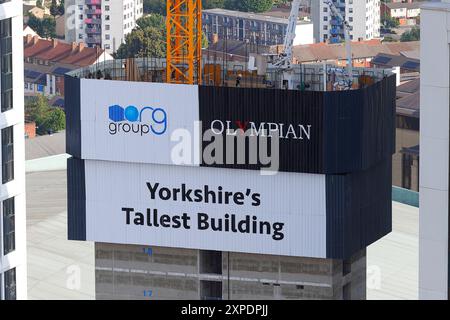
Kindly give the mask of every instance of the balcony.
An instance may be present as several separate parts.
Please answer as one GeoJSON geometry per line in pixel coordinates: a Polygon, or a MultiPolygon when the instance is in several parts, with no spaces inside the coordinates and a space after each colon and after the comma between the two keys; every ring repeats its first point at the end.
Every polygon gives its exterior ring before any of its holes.
{"type": "Polygon", "coordinates": [[[97,36],[90,36],[92,37],[87,37],[85,41],[86,41],[87,44],[101,44],[101,37],[97,36]]]}
{"type": "Polygon", "coordinates": [[[337,35],[342,33],[340,28],[336,27],[334,27],[330,29],[330,33],[333,35],[337,35]]]}
{"type": "Polygon", "coordinates": [[[83,21],[87,24],[94,24],[101,25],[102,21],[101,19],[95,18],[87,18],[83,21]]]}
{"type": "Polygon", "coordinates": [[[95,15],[101,15],[102,13],[102,12],[101,8],[97,8],[99,9],[87,9],[85,10],[86,14],[95,15]]]}
{"type": "Polygon", "coordinates": [[[101,32],[102,32],[100,28],[89,28],[89,27],[85,29],[87,34],[101,34],[101,32]]]}

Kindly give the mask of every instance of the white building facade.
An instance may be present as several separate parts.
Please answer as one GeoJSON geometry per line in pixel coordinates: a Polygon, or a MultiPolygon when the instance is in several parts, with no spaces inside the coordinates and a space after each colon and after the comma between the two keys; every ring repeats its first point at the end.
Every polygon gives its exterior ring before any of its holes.
{"type": "Polygon", "coordinates": [[[449,147],[450,139],[449,135],[450,127],[449,115],[450,89],[450,37],[449,39],[450,26],[448,22],[450,18],[450,0],[443,0],[443,2],[429,3],[423,4],[421,14],[421,65],[420,122],[420,194],[419,261],[419,299],[423,300],[448,299],[449,295],[449,203],[450,196],[449,177],[449,147]]]}
{"type": "Polygon", "coordinates": [[[24,92],[23,85],[24,81],[23,64],[23,27],[22,0],[0,0],[0,68],[1,72],[0,83],[1,92],[0,137],[2,146],[0,150],[2,169],[0,175],[1,179],[0,196],[0,300],[27,299],[26,254],[26,242],[25,167],[24,160],[25,156],[24,143],[24,92]]]}
{"type": "MultiPolygon", "coordinates": [[[[333,0],[336,7],[340,11],[342,15],[349,23],[351,27],[350,37],[354,41],[368,40],[380,37],[380,0],[333,0]]],[[[342,27],[342,22],[337,19],[332,15],[328,6],[321,0],[315,0],[311,2],[311,14],[314,26],[314,37],[316,42],[324,42],[337,43],[344,40],[344,31],[342,27]]]]}
{"type": "Polygon", "coordinates": [[[136,25],[136,21],[143,16],[143,0],[65,0],[66,13],[65,17],[66,23],[65,40],[69,42],[84,42],[90,47],[100,46],[110,52],[114,52],[125,40],[126,35],[131,32],[136,25]]]}

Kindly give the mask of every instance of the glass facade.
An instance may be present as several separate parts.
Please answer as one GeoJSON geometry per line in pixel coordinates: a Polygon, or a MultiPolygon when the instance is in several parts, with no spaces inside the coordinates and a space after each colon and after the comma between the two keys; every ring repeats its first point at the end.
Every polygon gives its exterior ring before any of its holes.
{"type": "Polygon", "coordinates": [[[14,268],[9,270],[4,273],[4,284],[5,282],[4,289],[4,299],[7,300],[16,300],[16,269],[14,268]]]}
{"type": "Polygon", "coordinates": [[[13,126],[1,129],[2,149],[2,183],[4,184],[14,179],[14,151],[13,126]]]}
{"type": "Polygon", "coordinates": [[[13,76],[12,71],[12,34],[11,19],[7,19],[0,21],[0,52],[1,60],[0,58],[1,70],[1,111],[4,112],[9,110],[13,108],[13,91],[12,87],[13,85],[12,80],[13,76]]]}
{"type": "Polygon", "coordinates": [[[14,251],[15,249],[15,204],[14,197],[3,201],[3,254],[6,255],[14,251]]]}

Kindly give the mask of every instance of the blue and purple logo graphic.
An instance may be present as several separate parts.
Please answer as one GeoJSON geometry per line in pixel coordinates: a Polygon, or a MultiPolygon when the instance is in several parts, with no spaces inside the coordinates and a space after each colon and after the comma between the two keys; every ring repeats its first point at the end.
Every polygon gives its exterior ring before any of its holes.
{"type": "Polygon", "coordinates": [[[109,107],[109,117],[110,121],[109,128],[109,132],[112,136],[120,133],[129,134],[138,134],[142,136],[149,134],[160,136],[165,134],[167,130],[168,122],[167,114],[165,110],[161,108],[143,107],[140,111],[137,107],[130,105],[125,108],[119,105],[114,105],[109,107]]]}

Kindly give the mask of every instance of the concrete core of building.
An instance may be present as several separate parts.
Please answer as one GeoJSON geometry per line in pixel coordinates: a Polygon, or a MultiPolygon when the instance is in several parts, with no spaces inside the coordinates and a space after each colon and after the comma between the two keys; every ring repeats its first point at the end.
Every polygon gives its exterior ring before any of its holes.
{"type": "Polygon", "coordinates": [[[348,260],[322,259],[249,254],[153,247],[146,248],[141,246],[95,243],[96,263],[96,299],[105,299],[161,299],[243,300],[302,299],[366,299],[366,250],[361,251],[348,260]]]}

